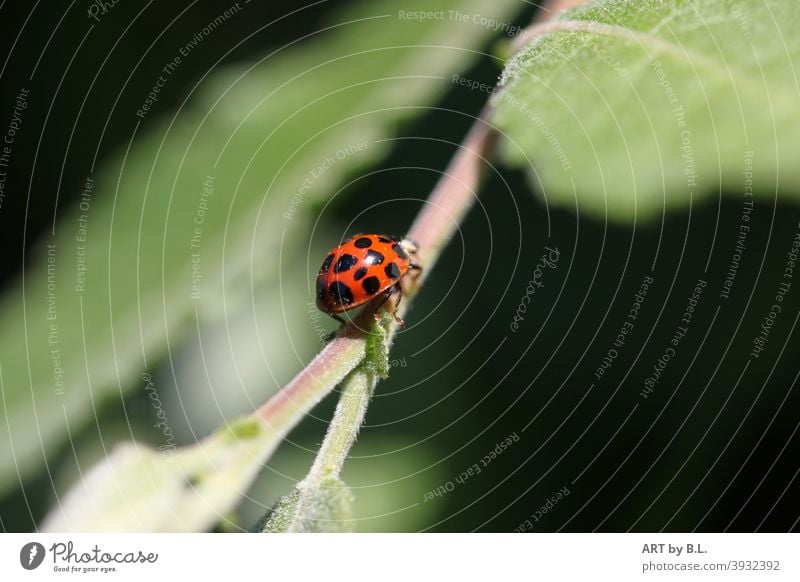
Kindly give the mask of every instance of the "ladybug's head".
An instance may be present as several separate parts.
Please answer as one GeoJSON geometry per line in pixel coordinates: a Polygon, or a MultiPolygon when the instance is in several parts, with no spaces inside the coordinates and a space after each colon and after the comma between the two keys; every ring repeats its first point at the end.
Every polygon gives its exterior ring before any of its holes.
{"type": "Polygon", "coordinates": [[[406,238],[401,239],[398,243],[408,254],[412,255],[417,253],[419,247],[417,243],[413,240],[406,238]]]}

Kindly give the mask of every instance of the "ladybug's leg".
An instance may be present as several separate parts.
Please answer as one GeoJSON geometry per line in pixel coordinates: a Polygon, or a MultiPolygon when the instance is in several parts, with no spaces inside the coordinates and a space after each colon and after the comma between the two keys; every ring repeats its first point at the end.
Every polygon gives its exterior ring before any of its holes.
{"type": "Polygon", "coordinates": [[[375,318],[377,322],[379,319],[377,312],[386,302],[389,298],[394,290],[394,287],[390,287],[381,293],[383,296],[381,301],[378,304],[375,309],[375,318]]]}
{"type": "Polygon", "coordinates": [[[402,286],[396,285],[398,293],[398,297],[396,301],[394,306],[394,310],[392,314],[396,322],[404,329],[406,328],[405,323],[402,318],[397,315],[397,311],[399,307],[401,301],[403,297],[403,291],[402,286]]]}
{"type": "Polygon", "coordinates": [[[397,309],[402,299],[403,293],[402,288],[398,285],[392,286],[382,293],[385,293],[383,298],[376,308],[375,317],[376,321],[378,321],[379,317],[376,311],[381,308],[391,296],[395,290],[399,293],[398,298],[391,313],[391,314],[395,321],[405,329],[405,322],[397,314],[397,309]]]}
{"type": "Polygon", "coordinates": [[[346,322],[343,318],[336,314],[334,314],[328,313],[329,316],[333,318],[338,322],[343,325],[347,324],[346,323],[346,322]]]}

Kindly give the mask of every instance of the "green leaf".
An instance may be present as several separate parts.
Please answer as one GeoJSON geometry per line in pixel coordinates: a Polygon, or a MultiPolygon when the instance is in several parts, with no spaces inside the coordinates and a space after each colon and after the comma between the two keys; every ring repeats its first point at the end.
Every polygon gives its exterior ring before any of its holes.
{"type": "Polygon", "coordinates": [[[145,445],[130,443],[119,445],[104,459],[83,475],[45,519],[40,529],[44,531],[94,532],[99,531],[140,532],[171,531],[206,531],[233,509],[281,438],[270,423],[253,417],[235,421],[201,442],[190,446],[157,451],[145,445]]]}
{"type": "Polygon", "coordinates": [[[329,476],[318,483],[305,480],[298,484],[291,493],[281,498],[267,515],[264,523],[260,528],[263,533],[344,532],[354,531],[353,495],[348,486],[337,477],[329,476]]]}
{"type": "MultiPolygon", "coordinates": [[[[0,492],[22,481],[35,470],[53,464],[56,449],[89,420],[102,402],[143,386],[135,378],[196,325],[248,308],[258,281],[278,276],[279,260],[304,260],[308,220],[348,174],[381,158],[398,123],[417,114],[451,86],[450,76],[478,56],[477,50],[495,31],[479,22],[456,23],[448,18],[420,20],[399,17],[401,12],[451,10],[502,20],[521,7],[516,0],[501,0],[489,6],[480,0],[386,0],[359,4],[309,40],[281,50],[248,67],[234,67],[200,80],[185,106],[172,116],[147,119],[124,148],[87,179],[86,206],[63,214],[55,238],[38,244],[38,259],[26,270],[25,283],[9,291],[0,302],[0,389],[3,405],[2,432],[11,438],[0,440],[0,492]]],[[[264,330],[278,322],[259,322],[264,330]]]]}
{"type": "Polygon", "coordinates": [[[496,123],[505,135],[501,148],[507,162],[527,169],[535,186],[552,203],[623,220],[656,215],[664,208],[683,208],[722,189],[734,193],[743,193],[751,176],[757,192],[772,197],[776,186],[796,196],[800,189],[800,166],[794,158],[800,138],[800,124],[796,123],[798,95],[796,65],[800,60],[800,4],[796,2],[742,2],[738,0],[610,0],[567,11],[553,21],[528,30],[526,44],[507,65],[502,77],[502,89],[493,96],[496,123]]]}

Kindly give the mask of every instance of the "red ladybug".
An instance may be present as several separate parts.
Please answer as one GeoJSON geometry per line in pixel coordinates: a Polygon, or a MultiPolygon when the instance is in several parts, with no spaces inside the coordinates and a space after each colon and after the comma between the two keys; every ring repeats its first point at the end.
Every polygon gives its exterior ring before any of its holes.
{"type": "MultiPolygon", "coordinates": [[[[371,234],[355,236],[336,248],[332,249],[323,262],[317,277],[316,300],[319,309],[342,323],[343,319],[337,315],[362,305],[382,294],[384,303],[396,289],[401,293],[394,310],[402,297],[402,288],[397,284],[411,270],[419,270],[420,266],[412,259],[418,248],[412,241],[385,235],[371,234]]],[[[403,323],[394,315],[398,322],[403,323]]]]}

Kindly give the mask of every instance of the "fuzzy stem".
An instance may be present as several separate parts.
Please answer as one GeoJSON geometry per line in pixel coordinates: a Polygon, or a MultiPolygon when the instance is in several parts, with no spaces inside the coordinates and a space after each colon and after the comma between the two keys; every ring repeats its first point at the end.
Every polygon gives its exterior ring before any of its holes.
{"type": "Polygon", "coordinates": [[[491,117],[491,108],[487,106],[472,127],[432,192],[424,208],[418,215],[407,236],[419,244],[419,249],[417,258],[424,267],[420,277],[414,281],[415,285],[407,291],[415,291],[430,271],[444,248],[453,236],[465,216],[476,200],[483,170],[486,166],[486,156],[495,144],[496,134],[487,120],[491,117]]]}
{"type": "MultiPolygon", "coordinates": [[[[511,44],[512,53],[520,50],[535,38],[540,37],[553,32],[574,29],[576,23],[565,23],[557,21],[551,22],[553,17],[564,11],[578,6],[587,3],[588,0],[552,0],[551,2],[545,3],[537,14],[532,23],[518,35],[516,36],[511,44]]],[[[578,23],[578,30],[585,29],[584,23],[578,23]]]]}
{"type": "Polygon", "coordinates": [[[329,476],[338,477],[344,462],[356,438],[364,419],[369,401],[372,395],[374,383],[370,373],[366,372],[362,369],[358,369],[350,374],[346,380],[332,420],[329,426],[323,443],[307,476],[306,481],[318,482],[329,476]]]}

